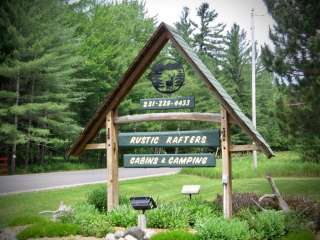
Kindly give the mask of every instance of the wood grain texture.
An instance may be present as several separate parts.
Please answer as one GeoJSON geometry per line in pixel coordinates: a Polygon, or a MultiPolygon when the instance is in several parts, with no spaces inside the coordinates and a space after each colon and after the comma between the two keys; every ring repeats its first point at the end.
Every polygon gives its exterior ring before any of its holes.
{"type": "Polygon", "coordinates": [[[168,112],[166,113],[157,113],[141,114],[122,116],[116,118],[115,121],[116,124],[122,124],[138,122],[151,121],[161,121],[165,120],[170,121],[202,121],[209,122],[220,123],[220,113],[202,113],[194,112],[190,113],[176,112],[168,112]]]}
{"type": "Polygon", "coordinates": [[[114,118],[115,112],[111,111],[107,113],[106,122],[106,146],[107,168],[107,209],[109,212],[113,209],[118,206],[119,199],[118,190],[118,152],[117,129],[114,123],[114,118]]]}

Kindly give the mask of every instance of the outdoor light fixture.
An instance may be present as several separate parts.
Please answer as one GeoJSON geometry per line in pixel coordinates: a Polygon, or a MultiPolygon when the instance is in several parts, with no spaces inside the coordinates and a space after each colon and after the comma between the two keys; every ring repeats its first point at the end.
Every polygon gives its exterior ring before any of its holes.
{"type": "Polygon", "coordinates": [[[193,195],[199,194],[200,190],[200,185],[184,185],[182,188],[181,193],[187,195],[189,195],[190,200],[192,198],[192,194],[193,195]]]}
{"type": "Polygon", "coordinates": [[[141,210],[143,214],[139,214],[138,217],[138,227],[142,228],[140,229],[145,229],[147,224],[146,218],[145,214],[144,214],[146,210],[157,208],[156,202],[155,202],[153,198],[149,197],[131,197],[130,200],[131,206],[136,210],[141,210]]]}

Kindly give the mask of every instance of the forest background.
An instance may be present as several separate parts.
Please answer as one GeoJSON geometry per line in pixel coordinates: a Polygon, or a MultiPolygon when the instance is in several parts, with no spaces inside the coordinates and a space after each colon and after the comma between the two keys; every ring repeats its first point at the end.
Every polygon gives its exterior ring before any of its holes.
{"type": "MultiPolygon", "coordinates": [[[[67,157],[67,151],[105,97],[121,78],[128,67],[158,25],[157,19],[148,17],[142,1],[106,1],[84,0],[73,2],[58,0],[6,0],[0,2],[0,155],[9,157],[11,164],[11,172],[36,172],[72,168],[105,167],[105,155],[103,151],[89,152],[78,158],[67,157]]],[[[269,33],[274,46],[259,46],[255,43],[257,55],[257,128],[275,150],[292,150],[299,153],[303,161],[320,162],[320,99],[318,95],[320,88],[320,39],[319,24],[320,4],[315,1],[304,1],[300,2],[264,0],[269,12],[277,24],[269,33]]],[[[217,21],[217,13],[211,5],[202,2],[197,9],[197,19],[190,19],[188,7],[181,9],[180,20],[174,25],[184,38],[194,49],[248,117],[251,117],[251,45],[246,32],[235,23],[229,30],[224,23],[217,21]]],[[[157,97],[194,96],[196,100],[195,112],[219,112],[219,105],[186,63],[169,44],[161,53],[156,62],[166,57],[175,58],[183,64],[186,82],[179,92],[172,95],[160,94],[152,87],[147,71],[120,107],[119,114],[123,115],[141,112],[139,99],[157,97]]],[[[184,122],[130,124],[124,127],[120,131],[194,130],[213,127],[207,124],[197,124],[184,122]]],[[[250,140],[237,128],[233,128],[233,141],[240,144],[250,140]]],[[[95,141],[104,142],[105,134],[102,130],[95,141]]],[[[154,149],[154,151],[172,151],[169,149],[154,149]]]]}

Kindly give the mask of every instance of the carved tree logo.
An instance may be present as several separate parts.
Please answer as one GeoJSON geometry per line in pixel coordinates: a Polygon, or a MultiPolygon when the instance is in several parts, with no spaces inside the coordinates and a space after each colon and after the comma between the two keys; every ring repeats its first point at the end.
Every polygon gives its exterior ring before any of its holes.
{"type": "Polygon", "coordinates": [[[152,84],[156,90],[162,93],[173,93],[179,90],[184,84],[184,70],[182,64],[178,63],[175,59],[170,58],[166,58],[155,64],[151,67],[150,79],[152,83],[152,84]]]}

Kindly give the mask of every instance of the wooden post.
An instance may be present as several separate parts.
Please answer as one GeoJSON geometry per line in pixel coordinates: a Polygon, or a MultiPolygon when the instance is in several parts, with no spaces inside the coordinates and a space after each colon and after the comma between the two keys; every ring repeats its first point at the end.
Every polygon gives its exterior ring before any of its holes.
{"type": "Polygon", "coordinates": [[[107,168],[107,210],[110,211],[115,208],[118,204],[118,153],[117,128],[114,122],[115,114],[114,110],[107,113],[106,120],[106,146],[107,168]]]}
{"type": "Polygon", "coordinates": [[[221,138],[222,160],[222,171],[223,193],[223,207],[224,217],[230,219],[232,216],[232,167],[230,149],[231,145],[230,138],[230,116],[226,110],[226,109],[222,108],[221,113],[221,138]]]}

